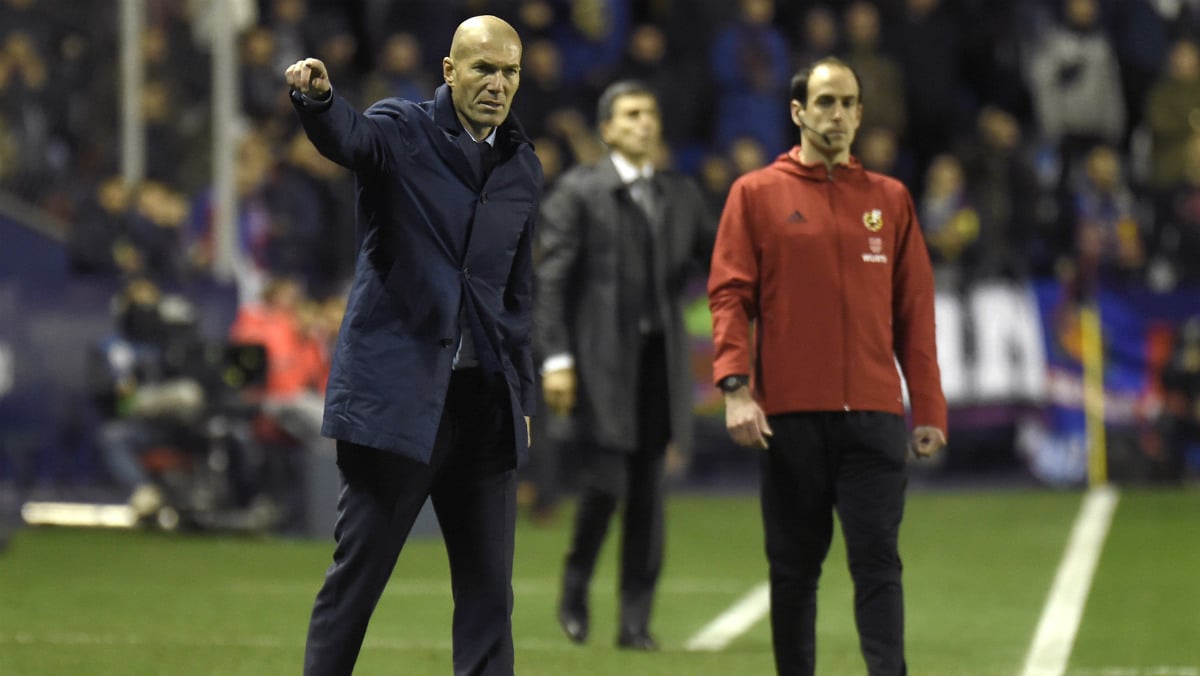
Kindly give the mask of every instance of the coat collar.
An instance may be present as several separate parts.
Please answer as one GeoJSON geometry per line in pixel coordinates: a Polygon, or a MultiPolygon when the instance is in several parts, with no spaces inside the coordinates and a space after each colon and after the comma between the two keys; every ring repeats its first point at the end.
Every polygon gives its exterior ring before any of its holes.
{"type": "Polygon", "coordinates": [[[866,180],[866,172],[857,157],[851,155],[846,163],[834,165],[831,171],[822,163],[807,165],[800,162],[799,155],[799,146],[797,145],[785,153],[781,153],[773,163],[776,168],[812,181],[823,181],[831,179],[840,180],[866,180]]]}
{"type": "MultiPolygon", "coordinates": [[[[434,96],[434,120],[436,124],[448,133],[456,137],[465,131],[456,114],[449,86],[443,83],[436,90],[434,96]]],[[[509,115],[496,131],[495,147],[506,157],[516,150],[517,145],[524,143],[532,145],[531,141],[520,123],[510,109],[509,115]]]]}
{"type": "Polygon", "coordinates": [[[651,164],[648,163],[642,166],[636,166],[620,154],[616,152],[611,152],[609,157],[623,182],[627,184],[643,178],[648,180],[652,180],[655,173],[651,164]]]}
{"type": "Polygon", "coordinates": [[[596,187],[599,190],[614,191],[623,188],[625,184],[610,156],[606,156],[595,164],[596,174],[594,178],[596,187]]]}
{"type": "MultiPolygon", "coordinates": [[[[593,173],[590,177],[589,185],[598,194],[608,195],[615,208],[628,198],[622,198],[618,193],[627,189],[627,184],[615,165],[611,154],[593,164],[593,173]]],[[[664,215],[668,207],[668,200],[659,199],[656,211],[657,215],[650,219],[651,231],[655,236],[664,221],[664,215]]],[[[663,188],[660,179],[663,171],[655,171],[649,180],[661,194],[663,188]]]]}

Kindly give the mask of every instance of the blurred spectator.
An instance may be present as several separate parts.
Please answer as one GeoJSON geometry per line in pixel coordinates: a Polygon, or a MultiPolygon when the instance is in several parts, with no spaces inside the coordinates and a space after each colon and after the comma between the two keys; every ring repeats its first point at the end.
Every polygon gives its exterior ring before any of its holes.
{"type": "Polygon", "coordinates": [[[3,171],[10,179],[5,186],[26,200],[37,202],[41,198],[55,171],[64,168],[62,148],[56,146],[55,130],[50,112],[52,92],[49,67],[36,39],[26,29],[7,32],[0,43],[0,91],[5,92],[0,102],[0,117],[4,122],[4,144],[12,158],[12,166],[19,167],[19,171],[3,171]]]}
{"type": "Polygon", "coordinates": [[[38,49],[46,49],[50,47],[52,40],[51,32],[55,24],[46,6],[48,3],[39,4],[34,0],[3,0],[0,4],[0,38],[6,39],[11,33],[19,32],[34,39],[38,49]]]}
{"type": "Polygon", "coordinates": [[[160,182],[149,181],[140,186],[136,194],[135,208],[126,221],[126,230],[116,244],[116,254],[119,265],[125,273],[143,275],[159,283],[180,282],[187,272],[183,260],[183,229],[187,222],[189,207],[186,197],[181,193],[160,182]]]}
{"type": "Polygon", "coordinates": [[[123,271],[114,248],[125,230],[134,198],[133,192],[120,175],[111,175],[98,182],[91,194],[85,197],[78,218],[72,222],[68,237],[68,256],[72,270],[84,274],[99,274],[116,276],[123,271]]]}
{"type": "Polygon", "coordinates": [[[147,179],[192,189],[204,184],[208,179],[209,157],[211,153],[200,135],[189,135],[189,126],[180,119],[186,115],[180,106],[188,106],[189,102],[173,88],[173,80],[155,80],[147,80],[142,87],[141,106],[145,130],[146,161],[145,170],[147,179]]]}
{"type": "MultiPolygon", "coordinates": [[[[267,139],[260,132],[250,131],[245,134],[238,143],[235,171],[235,188],[238,204],[234,250],[234,266],[241,303],[258,297],[269,268],[270,254],[269,247],[273,226],[274,215],[270,210],[265,189],[273,163],[272,153],[267,139]]],[[[191,267],[208,270],[216,257],[215,247],[213,190],[209,188],[198,195],[194,201],[186,241],[187,256],[191,267]]]]}
{"type": "Polygon", "coordinates": [[[855,154],[859,159],[865,169],[890,176],[894,176],[899,160],[900,151],[898,141],[891,131],[882,127],[873,127],[866,129],[862,129],[858,135],[855,154]]]}
{"type": "Polygon", "coordinates": [[[1032,118],[1032,108],[1027,80],[1024,74],[1026,62],[1029,58],[1031,38],[1035,27],[1046,22],[1033,6],[1042,0],[1029,0],[1001,3],[976,0],[972,2],[953,3],[960,46],[959,63],[964,88],[968,93],[972,106],[993,105],[1009,111],[1023,123],[1032,118]]]}
{"type": "Polygon", "coordinates": [[[682,61],[686,60],[704,64],[710,63],[708,56],[716,34],[736,17],[738,10],[737,4],[726,0],[657,0],[653,2],[638,2],[633,5],[641,8],[642,13],[638,18],[643,22],[652,23],[662,28],[671,47],[672,59],[682,61]]]}
{"type": "Polygon", "coordinates": [[[1151,168],[1149,180],[1150,187],[1156,191],[1168,191],[1183,181],[1188,139],[1200,130],[1200,47],[1194,39],[1181,39],[1172,45],[1164,72],[1151,87],[1148,95],[1145,120],[1151,134],[1151,168]]]}
{"type": "Polygon", "coordinates": [[[458,3],[436,0],[364,0],[364,25],[371,53],[379,53],[388,36],[397,31],[406,31],[423,39],[422,68],[427,72],[440,74],[442,58],[448,55],[449,39],[441,36],[450,36],[464,16],[460,16],[462,10],[458,3]]]}
{"type": "Polygon", "coordinates": [[[1126,106],[1127,131],[1135,129],[1141,124],[1150,90],[1162,69],[1170,46],[1170,29],[1166,19],[1157,8],[1169,4],[1155,0],[1123,0],[1113,4],[1114,17],[1111,22],[1126,106]]]}
{"type": "Polygon", "coordinates": [[[1200,226],[1200,133],[1195,133],[1184,142],[1183,173],[1179,181],[1160,200],[1152,253],[1153,261],[1151,266],[1149,282],[1155,290],[1168,291],[1179,286],[1191,289],[1200,289],[1200,226]]]}
{"type": "Polygon", "coordinates": [[[575,0],[567,4],[567,15],[558,22],[552,34],[563,55],[563,78],[568,85],[582,87],[587,98],[604,88],[612,78],[627,42],[630,26],[630,0],[575,0]]]}
{"type": "Polygon", "coordinates": [[[1087,298],[1094,292],[1097,284],[1113,284],[1125,286],[1140,280],[1145,258],[1144,244],[1134,196],[1123,175],[1120,155],[1111,145],[1097,145],[1086,156],[1084,177],[1071,191],[1071,203],[1076,235],[1076,281],[1079,291],[1087,298]]]}
{"type": "Polygon", "coordinates": [[[517,8],[513,15],[515,19],[512,23],[527,45],[531,39],[544,39],[550,36],[555,22],[556,16],[555,8],[549,0],[516,0],[517,8]]]}
{"type": "Polygon", "coordinates": [[[718,147],[724,147],[740,137],[751,137],[771,153],[784,151],[787,140],[788,123],[785,112],[778,104],[780,98],[786,96],[790,75],[789,46],[782,32],[773,25],[775,6],[774,0],[738,0],[739,13],[736,21],[719,32],[712,47],[711,59],[716,85],[716,122],[712,142],[718,147]]]}
{"type": "MultiPolygon", "coordinates": [[[[178,133],[193,136],[208,123],[209,108],[208,103],[212,80],[211,64],[208,53],[202,52],[188,34],[187,17],[179,13],[178,4],[168,4],[176,10],[161,17],[150,16],[142,37],[142,57],[145,63],[145,81],[166,83],[174,99],[175,125],[179,127],[178,133]]],[[[119,81],[115,71],[111,78],[119,81]]],[[[109,13],[103,19],[113,20],[109,13]]],[[[118,113],[114,104],[113,113],[118,113]]]]}
{"type": "MultiPolygon", "coordinates": [[[[243,385],[255,378],[263,357],[259,350],[236,347],[224,341],[209,341],[201,334],[195,309],[185,297],[163,293],[160,287],[145,278],[132,277],[114,299],[115,333],[100,343],[91,371],[93,392],[106,418],[98,433],[98,449],[114,480],[129,493],[128,501],[139,518],[149,517],[163,508],[159,518],[187,510],[194,518],[256,504],[267,506],[271,498],[263,492],[267,466],[251,436],[250,417],[257,408],[244,398],[243,385]]],[[[254,510],[264,528],[276,517],[273,509],[254,510]]]]}
{"type": "Polygon", "coordinates": [[[358,41],[352,27],[341,13],[326,11],[320,16],[314,17],[313,21],[322,27],[315,44],[315,56],[323,61],[331,71],[339,73],[339,94],[358,105],[363,102],[363,84],[364,74],[361,69],[355,66],[358,47],[358,41]]]}
{"type": "Polygon", "coordinates": [[[710,212],[714,219],[719,218],[732,183],[737,176],[731,160],[725,155],[717,153],[707,153],[701,161],[698,173],[699,183],[710,212]]]}
{"type": "Polygon", "coordinates": [[[189,305],[180,298],[164,296],[159,287],[148,280],[133,278],[114,299],[115,334],[101,345],[104,374],[97,374],[94,393],[107,419],[98,430],[98,450],[112,477],[127,493],[129,503],[139,518],[149,517],[165,504],[165,496],[145,467],[142,455],[158,447],[174,446],[191,436],[190,431],[198,425],[204,411],[205,401],[203,388],[195,378],[172,367],[167,353],[180,345],[179,336],[188,332],[194,319],[189,305]]]}
{"type": "Polygon", "coordinates": [[[605,148],[581,111],[571,107],[564,107],[553,112],[546,120],[547,131],[570,151],[570,164],[582,164],[596,161],[605,154],[605,148]]]}
{"type": "MultiPolygon", "coordinates": [[[[911,160],[904,155],[899,140],[893,131],[884,127],[862,128],[856,138],[856,154],[865,169],[893,177],[908,185],[916,181],[911,160]]],[[[913,194],[919,194],[920,190],[912,190],[913,194]]]]}
{"type": "Polygon", "coordinates": [[[907,105],[906,117],[907,123],[906,136],[918,174],[924,173],[932,158],[948,149],[964,117],[959,71],[960,55],[959,30],[952,20],[948,7],[939,0],[906,0],[903,18],[889,33],[904,79],[904,99],[907,105]]]}
{"type": "Polygon", "coordinates": [[[344,318],[348,297],[345,290],[325,296],[323,300],[313,303],[313,311],[311,317],[301,322],[306,334],[305,348],[311,355],[311,362],[314,366],[315,372],[311,384],[312,388],[323,394],[326,388],[329,371],[332,361],[332,353],[344,318]]]}
{"type": "Polygon", "coordinates": [[[244,113],[254,120],[268,120],[282,118],[290,106],[286,95],[278,93],[278,88],[273,86],[278,77],[275,36],[271,29],[259,26],[250,29],[241,37],[241,87],[240,96],[244,113]]]}
{"type": "Polygon", "coordinates": [[[701,141],[706,130],[699,125],[706,120],[705,106],[695,105],[698,93],[708,90],[705,85],[704,63],[677,59],[668,60],[668,45],[666,35],[662,29],[652,24],[641,24],[632,31],[625,56],[618,69],[618,78],[633,79],[646,83],[656,94],[662,106],[662,118],[671,122],[663,130],[665,143],[677,152],[701,141]]]}
{"type": "Polygon", "coordinates": [[[181,91],[187,91],[190,96],[207,89],[193,89],[194,86],[210,79],[207,73],[182,73],[181,69],[194,65],[186,55],[188,41],[174,42],[178,35],[173,34],[170,25],[149,24],[144,29],[141,38],[141,54],[144,66],[144,79],[150,81],[156,80],[170,82],[181,91]]]}
{"type": "Polygon", "coordinates": [[[151,181],[131,189],[120,176],[110,176],[97,185],[93,194],[88,196],[77,220],[73,222],[68,237],[69,259],[74,270],[81,273],[144,277],[148,283],[172,283],[182,281],[186,272],[182,260],[182,229],[187,220],[188,206],[184,195],[161,183],[151,181]]]}
{"type": "Polygon", "coordinates": [[[882,50],[879,8],[874,3],[864,0],[856,0],[848,5],[844,12],[845,60],[857,73],[861,81],[861,90],[869,93],[869,98],[864,99],[863,116],[861,124],[863,128],[880,127],[886,128],[899,138],[906,139],[906,104],[904,90],[904,76],[902,64],[882,50]]]}
{"type": "Polygon", "coordinates": [[[926,173],[925,186],[918,211],[919,220],[934,268],[936,288],[953,292],[961,290],[968,273],[978,256],[980,233],[980,221],[978,213],[971,203],[962,166],[958,158],[950,154],[941,154],[932,160],[926,173]]]}
{"type": "Polygon", "coordinates": [[[310,447],[328,445],[320,433],[323,411],[325,382],[328,377],[328,344],[320,344],[332,335],[323,323],[318,326],[315,308],[311,313],[307,325],[301,322],[301,306],[304,301],[303,289],[295,279],[274,278],[265,283],[260,301],[243,304],[229,331],[230,340],[240,343],[264,345],[266,351],[267,376],[262,405],[264,413],[276,424],[299,442],[310,447]]]}
{"type": "Polygon", "coordinates": [[[1069,179],[1084,155],[1098,142],[1116,146],[1122,141],[1125,129],[1125,102],[1114,48],[1102,25],[1097,0],[1062,0],[1064,9],[1061,21],[1046,31],[1031,60],[1028,74],[1036,117],[1043,139],[1057,148],[1063,169],[1062,178],[1069,179]]]}
{"type": "Polygon", "coordinates": [[[1176,35],[1200,35],[1200,4],[1195,0],[1156,0],[1152,6],[1155,11],[1160,14],[1167,23],[1170,31],[1176,35]]]}
{"type": "Polygon", "coordinates": [[[838,53],[840,49],[840,28],[836,14],[826,4],[814,4],[806,10],[796,28],[792,40],[793,50],[792,69],[794,73],[821,58],[838,53]]]}
{"type": "Polygon", "coordinates": [[[1059,238],[1042,224],[1049,222],[1039,212],[1052,197],[1042,194],[1034,170],[1023,143],[1019,123],[1013,115],[997,107],[987,105],[978,113],[974,132],[958,153],[963,159],[967,185],[980,219],[980,257],[972,271],[976,278],[985,278],[1000,275],[1017,279],[1033,272],[1048,273],[1059,250],[1069,247],[1069,239],[1059,238]]]}
{"type": "Polygon", "coordinates": [[[313,53],[319,32],[323,27],[320,21],[310,20],[308,0],[270,0],[270,7],[266,21],[262,23],[272,34],[275,45],[272,67],[275,73],[285,71],[286,67],[312,53],[313,53]]]}
{"type": "MultiPolygon", "coordinates": [[[[391,34],[385,40],[375,69],[368,75],[364,84],[364,99],[370,101],[375,101],[389,97],[399,97],[418,102],[428,100],[432,97],[434,88],[422,64],[422,49],[419,39],[411,33],[402,31],[391,34]]],[[[295,59],[288,63],[292,63],[300,59],[295,59]]]]}
{"type": "Polygon", "coordinates": [[[513,110],[530,136],[536,138],[549,132],[548,121],[559,109],[579,109],[572,90],[567,88],[563,80],[562,65],[562,56],[556,43],[547,39],[538,39],[525,44],[519,94],[513,101],[513,110]]]}
{"type": "Polygon", "coordinates": [[[732,140],[728,147],[727,154],[733,167],[735,178],[765,166],[772,157],[772,153],[766,149],[758,139],[748,136],[742,136],[732,140]]]}
{"type": "Polygon", "coordinates": [[[350,179],[348,172],[319,153],[301,130],[296,130],[286,141],[284,156],[267,180],[264,193],[272,217],[266,248],[266,265],[272,274],[299,278],[310,292],[321,294],[332,292],[352,271],[355,254],[353,237],[346,236],[354,227],[348,216],[354,212],[345,202],[349,197],[347,183],[350,179]]]}
{"type": "Polygon", "coordinates": [[[533,139],[536,154],[543,167],[543,180],[545,189],[551,188],[569,165],[562,146],[557,139],[547,136],[540,136],[533,139]]]}

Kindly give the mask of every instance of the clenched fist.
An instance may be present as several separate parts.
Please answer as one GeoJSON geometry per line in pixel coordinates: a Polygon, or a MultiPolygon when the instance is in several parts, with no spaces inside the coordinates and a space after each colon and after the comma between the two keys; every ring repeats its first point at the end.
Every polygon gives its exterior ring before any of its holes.
{"type": "Polygon", "coordinates": [[[331,89],[331,84],[325,64],[320,60],[313,58],[306,58],[288,67],[285,73],[286,82],[293,89],[310,98],[321,100],[327,98],[331,89]]]}
{"type": "Polygon", "coordinates": [[[914,452],[918,457],[925,458],[933,455],[946,445],[946,440],[945,436],[941,430],[937,428],[929,426],[919,426],[914,429],[912,433],[912,447],[914,452]]]}
{"type": "Polygon", "coordinates": [[[545,400],[550,409],[558,415],[565,416],[569,414],[576,404],[576,383],[575,372],[573,368],[563,368],[543,373],[543,391],[545,400]]]}

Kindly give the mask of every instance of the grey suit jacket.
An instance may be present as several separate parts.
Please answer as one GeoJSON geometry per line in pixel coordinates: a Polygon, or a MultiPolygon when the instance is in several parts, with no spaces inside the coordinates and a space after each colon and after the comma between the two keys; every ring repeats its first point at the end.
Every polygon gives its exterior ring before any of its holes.
{"type": "MultiPolygon", "coordinates": [[[[642,225],[633,219],[643,219],[608,156],[594,164],[575,167],[562,176],[542,205],[536,250],[535,327],[541,355],[572,354],[579,388],[576,407],[577,429],[585,439],[609,448],[633,451],[637,440],[637,376],[636,349],[639,339],[637,318],[629,316],[627,297],[642,290],[630,289],[627,255],[621,254],[642,225]]],[[[683,323],[683,304],[687,281],[695,274],[706,273],[717,226],[694,180],[676,171],[657,171],[654,178],[659,215],[652,227],[655,260],[653,268],[666,342],[673,440],[684,453],[691,449],[693,439],[692,398],[688,340],[683,323]]]]}

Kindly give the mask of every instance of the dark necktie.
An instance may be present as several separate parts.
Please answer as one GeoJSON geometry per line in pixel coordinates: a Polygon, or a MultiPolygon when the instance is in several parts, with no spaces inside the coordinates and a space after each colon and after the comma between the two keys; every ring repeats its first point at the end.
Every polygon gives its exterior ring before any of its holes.
{"type": "Polygon", "coordinates": [[[659,308],[655,275],[654,231],[657,218],[656,205],[657,197],[653,184],[649,178],[640,177],[631,182],[628,189],[632,200],[644,214],[645,218],[644,226],[640,226],[641,232],[641,256],[644,273],[641,314],[639,318],[639,327],[642,333],[654,333],[662,330],[662,323],[659,317],[659,308]]]}
{"type": "Polygon", "coordinates": [[[486,180],[497,163],[499,158],[498,153],[492,144],[485,141],[480,141],[476,143],[479,154],[482,177],[486,180]]]}
{"type": "Polygon", "coordinates": [[[656,198],[653,185],[649,179],[644,177],[639,177],[632,182],[629,187],[630,195],[633,200],[641,209],[651,224],[655,223],[656,215],[656,198]]]}

